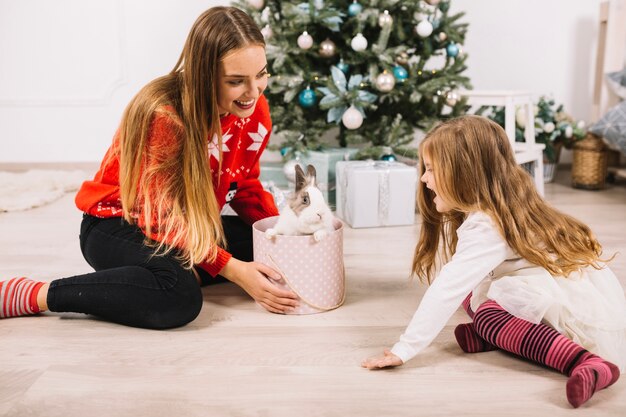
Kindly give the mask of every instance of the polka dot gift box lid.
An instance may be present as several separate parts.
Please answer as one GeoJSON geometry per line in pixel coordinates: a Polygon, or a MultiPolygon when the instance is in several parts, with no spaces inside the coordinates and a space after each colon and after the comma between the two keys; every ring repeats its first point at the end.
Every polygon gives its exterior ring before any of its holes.
{"type": "Polygon", "coordinates": [[[300,306],[288,314],[310,314],[322,312],[334,309],[342,305],[345,297],[345,276],[343,258],[343,224],[336,218],[334,224],[335,230],[317,243],[312,235],[296,236],[279,235],[272,239],[267,239],[264,232],[275,225],[278,215],[255,222],[253,226],[253,239],[254,261],[263,263],[278,271],[284,278],[278,282],[272,281],[279,287],[290,290],[297,294],[300,299],[300,306]]]}

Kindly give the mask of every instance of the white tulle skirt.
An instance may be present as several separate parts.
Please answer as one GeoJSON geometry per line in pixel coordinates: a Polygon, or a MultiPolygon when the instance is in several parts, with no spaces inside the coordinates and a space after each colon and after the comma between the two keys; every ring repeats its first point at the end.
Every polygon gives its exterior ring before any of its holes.
{"type": "Polygon", "coordinates": [[[607,267],[601,270],[590,268],[567,277],[554,277],[542,268],[527,268],[495,280],[490,285],[486,296],[496,302],[514,316],[536,323],[542,322],[552,327],[586,349],[617,365],[623,372],[626,368],[626,299],[621,285],[611,270],[607,267]]]}

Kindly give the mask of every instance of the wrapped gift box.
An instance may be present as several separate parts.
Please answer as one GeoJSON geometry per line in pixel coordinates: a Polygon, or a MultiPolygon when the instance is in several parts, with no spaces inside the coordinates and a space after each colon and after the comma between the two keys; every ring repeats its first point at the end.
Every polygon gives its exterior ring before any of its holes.
{"type": "Polygon", "coordinates": [[[337,199],[337,207],[336,214],[353,228],[408,225],[414,224],[416,198],[417,176],[417,169],[399,162],[377,161],[346,161],[336,163],[337,199]]]}
{"type": "Polygon", "coordinates": [[[259,179],[263,182],[272,182],[278,187],[282,189],[287,189],[289,185],[286,177],[283,170],[284,162],[261,162],[260,167],[260,174],[259,179]]]}
{"type": "Polygon", "coordinates": [[[306,154],[300,155],[299,159],[301,164],[305,169],[308,164],[315,166],[317,174],[317,181],[323,193],[326,200],[331,208],[334,208],[336,203],[336,180],[335,169],[337,161],[347,161],[359,150],[351,148],[329,148],[321,151],[308,151],[306,154]]]}

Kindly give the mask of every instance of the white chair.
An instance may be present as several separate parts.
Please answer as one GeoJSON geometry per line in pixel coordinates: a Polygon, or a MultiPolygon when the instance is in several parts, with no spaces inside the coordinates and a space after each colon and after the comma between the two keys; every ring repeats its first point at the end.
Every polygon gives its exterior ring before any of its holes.
{"type": "Polygon", "coordinates": [[[546,145],[536,143],[535,138],[534,117],[531,116],[530,121],[526,123],[524,134],[525,142],[515,142],[515,116],[517,107],[523,107],[525,111],[526,115],[534,115],[534,106],[531,95],[527,92],[517,91],[490,91],[466,90],[459,93],[460,95],[468,98],[468,104],[473,107],[488,106],[495,106],[504,107],[505,111],[505,124],[504,128],[512,146],[515,152],[516,160],[518,164],[531,164],[530,171],[533,177],[537,189],[540,195],[544,196],[543,151],[546,145]]]}

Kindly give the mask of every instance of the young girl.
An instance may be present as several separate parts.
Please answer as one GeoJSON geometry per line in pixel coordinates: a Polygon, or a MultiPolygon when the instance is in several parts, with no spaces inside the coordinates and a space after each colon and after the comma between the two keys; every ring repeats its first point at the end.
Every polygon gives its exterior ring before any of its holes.
{"type": "Polygon", "coordinates": [[[413,263],[413,273],[431,283],[405,332],[391,350],[380,356],[367,359],[361,365],[370,369],[401,365],[415,356],[432,342],[461,303],[474,322],[456,327],[455,336],[462,350],[469,353],[487,351],[499,348],[555,369],[569,376],[566,389],[568,401],[575,407],[580,406],[596,392],[613,384],[621,374],[616,364],[623,369],[626,364],[626,303],[623,290],[615,276],[603,263],[600,245],[588,227],[575,219],[550,207],[537,193],[530,177],[515,161],[512,148],[503,129],[488,119],[476,116],[465,116],[442,124],[432,130],[420,145],[421,181],[418,202],[423,221],[413,263]]]}
{"type": "Polygon", "coordinates": [[[264,265],[252,262],[251,225],[254,221],[278,214],[271,195],[263,190],[258,178],[260,156],[269,138],[271,123],[267,101],[262,94],[267,85],[266,61],[263,37],[252,19],[242,11],[231,7],[214,7],[202,14],[193,25],[179,60],[170,73],[149,83],[135,96],[126,109],[119,128],[95,178],[83,184],[76,197],[76,204],[84,213],[80,236],[81,251],[96,272],[45,283],[19,277],[0,283],[0,317],[21,316],[47,310],[55,312],[82,312],[130,326],[159,329],[183,326],[196,318],[202,305],[201,283],[210,283],[219,275],[239,285],[266,310],[282,313],[297,306],[297,295],[274,286],[267,278],[280,279],[280,274],[264,265]],[[239,214],[239,218],[220,217],[221,207],[227,202],[239,214]]]}

